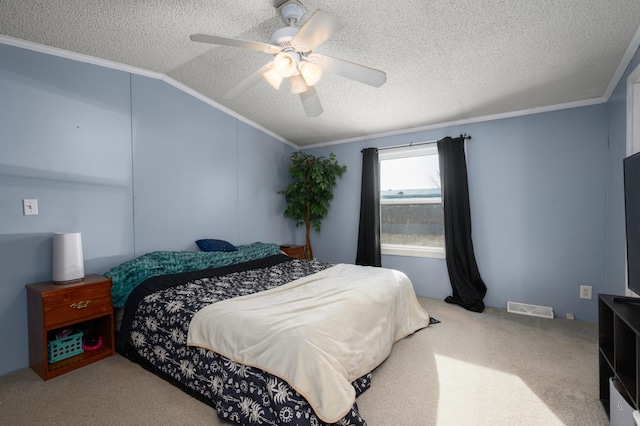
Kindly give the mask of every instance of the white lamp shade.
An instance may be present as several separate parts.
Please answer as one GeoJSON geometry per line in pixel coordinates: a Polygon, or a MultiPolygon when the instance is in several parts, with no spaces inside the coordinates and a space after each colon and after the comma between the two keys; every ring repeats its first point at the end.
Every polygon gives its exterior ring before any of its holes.
{"type": "Polygon", "coordinates": [[[274,89],[279,90],[280,85],[283,79],[282,75],[280,75],[277,71],[272,68],[262,74],[265,79],[274,89]]]}
{"type": "Polygon", "coordinates": [[[53,269],[52,280],[55,282],[63,282],[76,281],[84,279],[84,266],[81,233],[53,233],[53,269]]]}
{"type": "Polygon", "coordinates": [[[304,80],[302,76],[298,75],[295,75],[291,77],[290,84],[290,93],[293,94],[298,94],[304,92],[309,89],[307,85],[306,85],[304,80]]]}
{"type": "Polygon", "coordinates": [[[284,77],[290,77],[297,72],[297,63],[294,57],[290,53],[286,52],[280,52],[275,56],[274,63],[274,68],[278,73],[284,77]]]}
{"type": "Polygon", "coordinates": [[[318,65],[310,62],[304,61],[299,65],[300,72],[305,81],[308,86],[313,86],[318,82],[322,75],[322,68],[318,65]]]}

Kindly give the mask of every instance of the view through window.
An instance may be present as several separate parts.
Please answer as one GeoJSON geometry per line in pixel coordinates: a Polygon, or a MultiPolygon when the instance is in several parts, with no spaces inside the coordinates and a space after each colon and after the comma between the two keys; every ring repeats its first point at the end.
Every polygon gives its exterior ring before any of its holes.
{"type": "Polygon", "coordinates": [[[434,257],[444,257],[444,226],[438,153],[436,144],[379,150],[380,170],[381,232],[381,247],[384,254],[412,255],[434,257]]]}

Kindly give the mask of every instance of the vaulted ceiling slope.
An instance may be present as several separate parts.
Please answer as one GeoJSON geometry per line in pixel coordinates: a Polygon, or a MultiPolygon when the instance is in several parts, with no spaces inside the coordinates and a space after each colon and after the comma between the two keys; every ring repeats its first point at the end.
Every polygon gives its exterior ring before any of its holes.
{"type": "Polygon", "coordinates": [[[610,82],[618,78],[638,46],[640,18],[639,0],[476,0],[349,0],[301,0],[307,11],[301,21],[303,25],[318,8],[336,16],[344,26],[313,51],[386,71],[387,82],[376,88],[326,72],[315,86],[325,112],[312,119],[305,114],[298,95],[290,95],[287,82],[277,92],[264,80],[232,100],[222,99],[226,92],[272,59],[270,54],[247,49],[192,42],[189,37],[195,32],[268,43],[273,32],[284,26],[276,8],[284,0],[168,0],[152,1],[130,0],[4,0],[0,2],[0,34],[103,59],[165,75],[294,144],[300,146],[355,139],[370,135],[454,122],[570,103],[595,102],[608,98],[612,89],[610,82]]]}

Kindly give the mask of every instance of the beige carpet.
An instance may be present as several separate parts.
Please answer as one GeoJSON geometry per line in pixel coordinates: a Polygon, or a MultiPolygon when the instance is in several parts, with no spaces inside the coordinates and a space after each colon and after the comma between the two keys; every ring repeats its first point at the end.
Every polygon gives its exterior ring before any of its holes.
{"type": "MultiPolygon", "coordinates": [[[[388,359],[373,372],[372,386],[357,401],[361,414],[370,426],[409,425],[463,425],[467,426],[490,425],[605,425],[609,422],[598,398],[598,368],[597,325],[562,319],[544,319],[508,313],[503,310],[489,308],[482,314],[473,313],[438,300],[419,298],[430,314],[441,321],[397,343],[388,359]]],[[[46,382],[28,368],[0,377],[0,425],[227,425],[218,420],[214,410],[120,356],[112,357],[46,382]]]]}

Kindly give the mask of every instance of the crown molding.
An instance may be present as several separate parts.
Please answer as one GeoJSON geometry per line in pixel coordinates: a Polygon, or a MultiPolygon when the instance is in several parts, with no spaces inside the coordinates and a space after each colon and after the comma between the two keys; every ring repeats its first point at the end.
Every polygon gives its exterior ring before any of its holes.
{"type": "Polygon", "coordinates": [[[603,95],[604,98],[608,101],[632,60],[636,52],[640,46],[640,24],[634,34],[626,50],[607,87],[603,95]]]}
{"type": "Polygon", "coordinates": [[[311,145],[306,145],[300,148],[303,150],[341,144],[381,138],[419,132],[428,130],[432,130],[481,122],[493,121],[503,119],[561,110],[581,107],[595,105],[607,102],[604,97],[599,97],[583,100],[570,102],[541,107],[532,108],[470,118],[438,123],[395,131],[386,132],[346,139],[339,140],[311,145]]]}
{"type": "Polygon", "coordinates": [[[308,149],[385,137],[436,129],[447,127],[502,119],[572,108],[587,106],[608,102],[613,92],[617,86],[632,60],[634,56],[640,47],[640,24],[635,32],[605,90],[604,94],[600,97],[542,107],[538,107],[534,108],[472,118],[439,123],[396,131],[373,134],[365,136],[303,146],[301,149],[308,149]]]}
{"type": "Polygon", "coordinates": [[[0,43],[78,61],[161,80],[250,126],[295,149],[309,149],[373,139],[461,125],[502,119],[593,105],[607,102],[618,84],[640,45],[640,26],[638,26],[623,56],[607,86],[603,95],[599,97],[553,105],[520,110],[465,119],[456,120],[394,131],[378,133],[359,137],[342,139],[318,144],[299,146],[289,141],[258,124],[218,103],[210,98],[162,73],[155,72],[131,66],[108,60],[7,36],[0,34],[0,43]]]}
{"type": "Polygon", "coordinates": [[[92,56],[69,51],[64,49],[49,46],[3,35],[0,35],[0,43],[59,57],[121,71],[150,78],[161,80],[174,87],[198,99],[236,119],[295,149],[299,149],[298,146],[256,123],[222,105],[166,75],[162,73],[151,71],[136,67],[92,56]]]}

